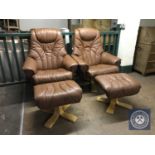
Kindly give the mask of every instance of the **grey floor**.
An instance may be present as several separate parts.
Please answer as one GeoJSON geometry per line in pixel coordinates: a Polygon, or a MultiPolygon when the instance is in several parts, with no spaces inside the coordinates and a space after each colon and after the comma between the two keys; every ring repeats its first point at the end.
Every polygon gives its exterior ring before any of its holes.
{"type": "Polygon", "coordinates": [[[41,134],[58,135],[66,134],[71,135],[91,135],[119,134],[150,134],[155,134],[155,75],[149,75],[145,77],[137,73],[130,73],[130,75],[134,77],[141,82],[142,88],[139,94],[133,96],[127,97],[122,98],[121,101],[127,102],[132,104],[136,108],[147,108],[151,109],[151,130],[140,130],[142,131],[130,130],[128,128],[128,110],[123,108],[117,107],[114,115],[110,115],[105,112],[108,105],[103,103],[97,102],[95,98],[101,94],[94,93],[84,93],[81,102],[77,104],[72,105],[68,110],[75,114],[79,117],[78,121],[75,123],[68,122],[61,117],[52,129],[47,129],[43,127],[44,122],[49,118],[50,114],[41,111],[36,107],[32,97],[33,97],[33,91],[31,85],[20,85],[4,87],[0,87],[0,134],[36,134],[43,135],[41,134]]]}

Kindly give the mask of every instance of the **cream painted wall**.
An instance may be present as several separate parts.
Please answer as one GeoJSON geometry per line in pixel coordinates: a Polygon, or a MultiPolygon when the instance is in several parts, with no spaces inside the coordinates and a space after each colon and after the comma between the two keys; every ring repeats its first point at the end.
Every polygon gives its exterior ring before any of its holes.
{"type": "Polygon", "coordinates": [[[32,28],[50,28],[54,27],[59,28],[67,28],[67,19],[20,19],[20,29],[24,31],[28,31],[29,30],[32,28]]]}
{"type": "Polygon", "coordinates": [[[133,60],[135,48],[138,32],[139,25],[140,23],[140,19],[133,19],[128,18],[124,19],[118,19],[118,24],[125,24],[125,30],[122,30],[121,32],[119,46],[118,51],[118,55],[122,60],[121,66],[125,66],[134,64],[133,63],[133,60]]]}

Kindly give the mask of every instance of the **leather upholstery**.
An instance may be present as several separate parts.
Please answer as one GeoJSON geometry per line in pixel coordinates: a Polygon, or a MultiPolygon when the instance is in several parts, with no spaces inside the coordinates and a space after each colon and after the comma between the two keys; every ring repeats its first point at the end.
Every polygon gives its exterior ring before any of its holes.
{"type": "Polygon", "coordinates": [[[95,65],[100,63],[101,55],[103,51],[100,35],[100,32],[97,30],[90,28],[80,28],[75,30],[75,36],[74,45],[73,54],[79,57],[80,58],[90,66],[91,65],[95,65]]]}
{"type": "Polygon", "coordinates": [[[89,75],[94,77],[95,76],[105,74],[107,74],[119,72],[119,70],[117,66],[115,65],[100,64],[96,65],[90,66],[88,71],[89,75]]]}
{"type": "Polygon", "coordinates": [[[106,95],[110,98],[118,98],[126,96],[134,95],[134,94],[138,93],[141,87],[140,83],[136,80],[127,74],[123,73],[113,73],[115,74],[100,75],[95,77],[95,79],[103,89],[106,93],[106,95]]]}
{"type": "Polygon", "coordinates": [[[33,77],[34,80],[36,84],[43,83],[55,82],[59,81],[63,81],[67,79],[72,79],[72,72],[69,71],[65,69],[61,68],[57,69],[49,70],[39,70],[33,77]]]}
{"type": "MultiPolygon", "coordinates": [[[[72,57],[68,55],[65,49],[63,38],[61,32],[57,29],[32,29],[31,32],[31,44],[30,51],[26,60],[24,64],[23,69],[26,73],[28,76],[32,76],[34,73],[34,80],[37,80],[36,83],[41,82],[53,82],[53,79],[58,79],[56,80],[62,79],[62,74],[61,70],[57,70],[59,71],[56,71],[56,69],[63,68],[67,70],[69,70],[73,72],[76,70],[78,64],[77,63],[72,57]],[[54,76],[53,73],[57,73],[54,76]],[[60,74],[58,76],[59,72],[57,72],[60,71],[60,74]],[[42,72],[45,71],[44,73],[42,72]],[[40,79],[43,78],[42,80],[40,79]]],[[[63,80],[71,79],[71,76],[69,72],[65,72],[64,71],[65,75],[63,78],[63,80]]]]}
{"type": "Polygon", "coordinates": [[[89,67],[86,63],[87,62],[85,62],[81,59],[79,59],[81,58],[75,55],[72,55],[72,56],[77,63],[78,63],[81,68],[82,71],[85,72],[87,71],[89,67]]]}
{"type": "Polygon", "coordinates": [[[24,61],[23,69],[25,73],[28,78],[31,78],[33,74],[35,74],[37,71],[37,66],[36,62],[33,58],[29,57],[27,57],[25,63],[24,61]]]}
{"type": "Polygon", "coordinates": [[[71,80],[66,80],[68,81],[53,82],[55,83],[42,84],[34,86],[34,97],[37,104],[39,108],[43,110],[50,111],[54,108],[53,107],[67,104],[76,103],[80,101],[82,96],[82,90],[75,82],[71,80]]]}
{"type": "Polygon", "coordinates": [[[105,52],[103,52],[101,56],[101,63],[106,64],[119,66],[121,62],[121,61],[122,60],[117,57],[109,53],[105,52]]]}
{"type": "Polygon", "coordinates": [[[75,30],[75,36],[73,52],[72,57],[76,60],[80,67],[83,72],[86,71],[84,72],[88,71],[89,74],[93,76],[95,76],[99,74],[113,73],[114,71],[118,72],[119,68],[118,65],[119,65],[121,60],[117,57],[112,55],[112,54],[105,52],[102,46],[101,37],[100,38],[100,33],[98,30],[91,28],[79,28],[75,30]],[[92,69],[95,74],[91,74],[91,71],[92,69]],[[106,68],[104,65],[108,65],[106,68]],[[99,66],[96,67],[96,65],[99,65],[99,66]],[[105,64],[103,65],[101,65],[101,64],[105,64]],[[107,70],[107,71],[104,70],[108,69],[107,70]],[[111,71],[113,72],[110,72],[111,71]]]}

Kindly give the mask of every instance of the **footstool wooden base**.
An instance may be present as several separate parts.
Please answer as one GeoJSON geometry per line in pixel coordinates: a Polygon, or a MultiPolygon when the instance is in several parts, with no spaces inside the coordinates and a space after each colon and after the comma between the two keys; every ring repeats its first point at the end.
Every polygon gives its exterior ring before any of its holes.
{"type": "Polygon", "coordinates": [[[54,111],[53,115],[48,119],[44,125],[46,128],[52,128],[60,116],[72,122],[77,122],[75,121],[79,118],[78,117],[70,113],[64,111],[71,105],[63,105],[65,106],[60,106],[55,108],[54,111]]]}
{"type": "MultiPolygon", "coordinates": [[[[133,109],[133,106],[127,103],[121,102],[116,98],[117,99],[111,99],[108,107],[106,111],[106,112],[110,114],[114,114],[116,106],[117,105],[127,109],[133,109]]],[[[107,98],[101,97],[103,96],[99,96],[95,99],[98,101],[104,103],[106,99],[107,98]]]]}
{"type": "MultiPolygon", "coordinates": [[[[131,109],[133,108],[132,105],[130,105],[126,103],[119,102],[118,99],[119,98],[123,97],[128,96],[134,95],[138,93],[141,87],[140,83],[129,75],[124,73],[114,73],[112,74],[100,75],[95,77],[96,82],[97,82],[104,91],[107,97],[110,101],[108,102],[110,102],[109,106],[106,111],[108,113],[113,114],[115,110],[116,105],[129,109],[131,109]]],[[[97,101],[103,102],[106,100],[102,97],[97,97],[97,101]]]]}

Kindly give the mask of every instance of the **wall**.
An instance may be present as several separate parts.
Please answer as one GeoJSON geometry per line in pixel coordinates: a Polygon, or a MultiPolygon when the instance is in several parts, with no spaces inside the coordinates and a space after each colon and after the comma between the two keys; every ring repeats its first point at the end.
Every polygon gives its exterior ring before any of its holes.
{"type": "Polygon", "coordinates": [[[121,31],[120,40],[118,51],[118,55],[122,60],[121,66],[126,66],[131,65],[133,64],[133,60],[135,48],[138,32],[139,25],[140,23],[140,19],[130,19],[127,18],[123,19],[118,19],[118,24],[125,24],[125,30],[123,30],[121,31]]]}
{"type": "Polygon", "coordinates": [[[140,22],[140,26],[144,26],[149,27],[155,26],[155,19],[141,19],[140,22]]]}
{"type": "Polygon", "coordinates": [[[24,31],[28,31],[29,30],[32,28],[50,28],[54,27],[59,28],[67,28],[67,19],[20,19],[20,29],[24,31]]]}

